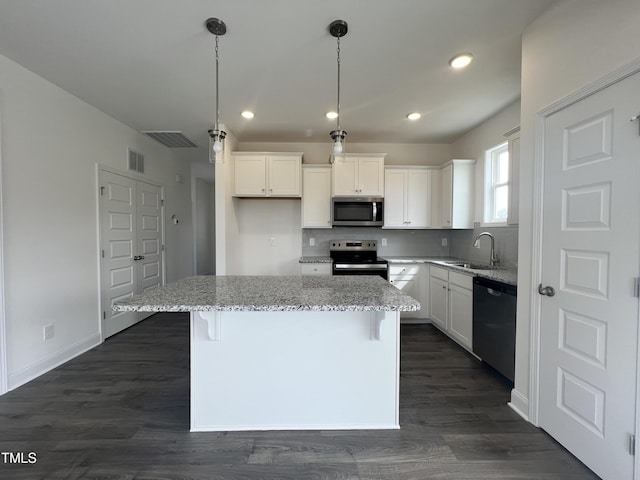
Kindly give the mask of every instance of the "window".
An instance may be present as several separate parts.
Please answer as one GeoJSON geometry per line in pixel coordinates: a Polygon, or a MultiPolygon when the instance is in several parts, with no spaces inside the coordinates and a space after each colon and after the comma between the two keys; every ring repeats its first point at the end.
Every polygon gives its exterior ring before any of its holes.
{"type": "Polygon", "coordinates": [[[508,143],[506,142],[486,151],[485,158],[485,200],[484,223],[506,223],[508,216],[510,177],[510,167],[508,147],[508,143]]]}

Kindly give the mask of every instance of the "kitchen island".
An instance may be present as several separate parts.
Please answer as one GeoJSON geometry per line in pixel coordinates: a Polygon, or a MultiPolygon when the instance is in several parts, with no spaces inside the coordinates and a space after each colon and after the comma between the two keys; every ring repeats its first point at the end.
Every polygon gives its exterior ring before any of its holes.
{"type": "Polygon", "coordinates": [[[378,276],[195,276],[179,281],[114,304],[115,311],[190,311],[191,393],[191,431],[327,429],[399,429],[399,312],[419,310],[419,303],[378,276]]]}

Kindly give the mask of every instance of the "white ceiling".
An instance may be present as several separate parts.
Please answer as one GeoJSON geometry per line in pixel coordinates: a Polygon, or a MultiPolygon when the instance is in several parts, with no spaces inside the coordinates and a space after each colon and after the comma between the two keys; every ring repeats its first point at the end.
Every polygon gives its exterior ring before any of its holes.
{"type": "Polygon", "coordinates": [[[241,141],[330,142],[328,134],[336,125],[324,117],[326,111],[335,110],[337,81],[336,40],[326,29],[335,18],[348,22],[349,32],[342,40],[341,127],[348,131],[347,141],[395,143],[449,143],[519,97],[520,88],[521,33],[553,0],[48,0],[0,0],[0,53],[137,130],[178,130],[203,148],[208,142],[207,131],[214,123],[214,36],[205,29],[206,18],[217,17],[225,22],[229,31],[220,38],[220,73],[221,121],[241,141]],[[472,52],[476,60],[464,71],[452,71],[446,62],[458,52],[472,52]],[[257,116],[248,122],[239,115],[243,109],[252,109],[257,116]],[[419,122],[409,122],[405,116],[413,110],[423,114],[419,122]]]}

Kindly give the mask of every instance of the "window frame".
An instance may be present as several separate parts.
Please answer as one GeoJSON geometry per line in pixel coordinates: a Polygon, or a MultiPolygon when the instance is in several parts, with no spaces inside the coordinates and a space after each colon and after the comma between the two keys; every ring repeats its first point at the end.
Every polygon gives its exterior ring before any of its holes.
{"type": "Polygon", "coordinates": [[[511,177],[512,170],[511,159],[509,155],[508,140],[486,150],[484,164],[485,168],[484,181],[485,186],[484,193],[484,199],[483,224],[493,226],[498,226],[507,225],[509,214],[509,202],[508,200],[512,186],[511,177]],[[507,193],[506,214],[504,218],[494,216],[496,201],[496,193],[498,188],[507,188],[507,193]],[[508,173],[506,182],[499,182],[499,170],[496,165],[500,158],[505,152],[507,155],[508,173]]]}

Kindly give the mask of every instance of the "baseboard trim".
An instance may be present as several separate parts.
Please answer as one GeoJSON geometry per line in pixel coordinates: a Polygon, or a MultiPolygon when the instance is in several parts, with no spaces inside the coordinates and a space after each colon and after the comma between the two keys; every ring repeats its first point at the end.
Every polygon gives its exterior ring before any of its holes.
{"type": "Polygon", "coordinates": [[[432,323],[431,319],[427,318],[402,318],[401,316],[400,323],[403,324],[430,324],[432,323]]]}
{"type": "Polygon", "coordinates": [[[358,424],[353,425],[347,424],[310,424],[287,424],[285,425],[276,424],[272,425],[228,425],[192,426],[189,432],[207,432],[230,431],[285,431],[332,430],[398,430],[402,427],[396,424],[366,424],[362,425],[358,424]]]}
{"type": "Polygon", "coordinates": [[[528,413],[529,409],[528,399],[515,389],[512,389],[511,394],[511,402],[508,402],[508,406],[511,408],[523,418],[530,422],[528,413]]]}
{"type": "Polygon", "coordinates": [[[8,374],[8,390],[12,390],[21,386],[83,353],[93,348],[101,343],[100,333],[96,333],[67,347],[40,360],[17,372],[8,374]]]}

